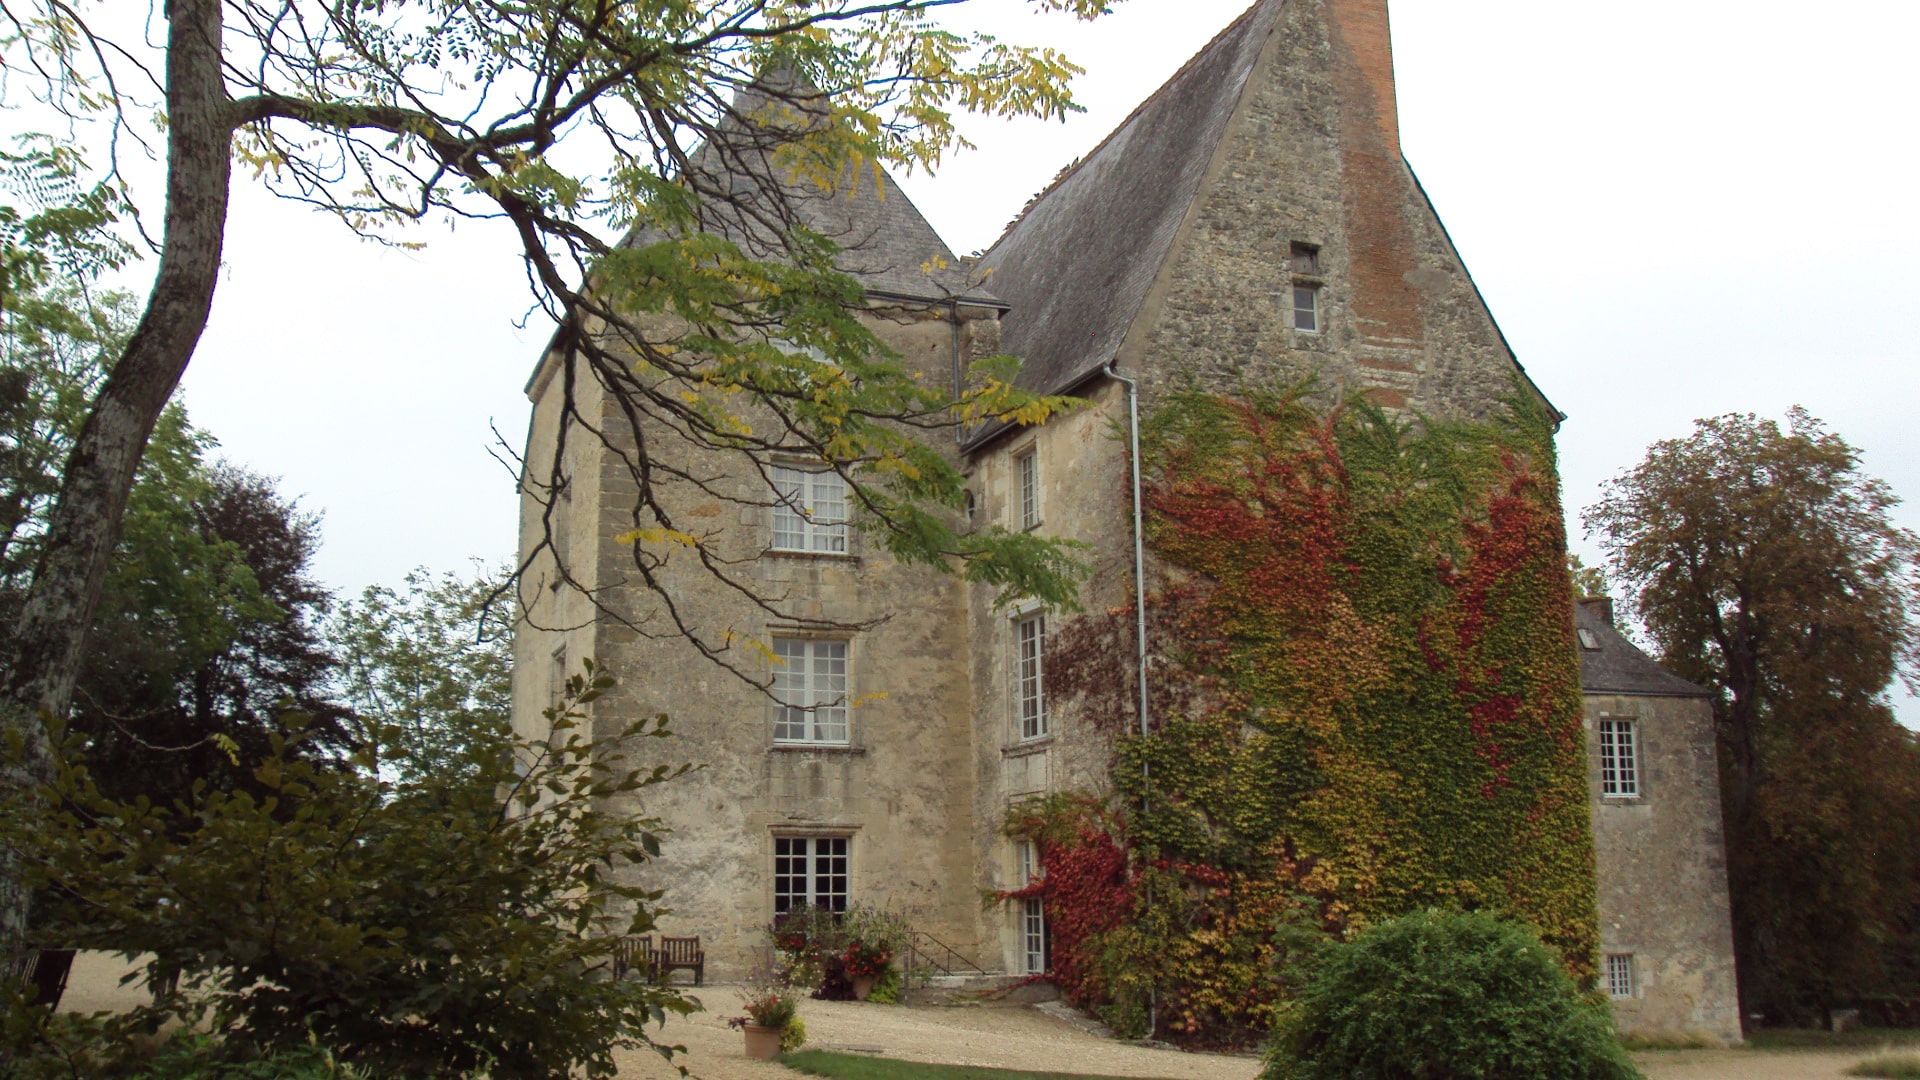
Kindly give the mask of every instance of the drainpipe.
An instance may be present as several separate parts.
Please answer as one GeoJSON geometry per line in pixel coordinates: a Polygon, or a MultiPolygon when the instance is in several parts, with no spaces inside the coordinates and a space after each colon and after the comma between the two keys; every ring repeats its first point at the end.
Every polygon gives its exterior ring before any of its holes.
{"type": "Polygon", "coordinates": [[[1137,382],[1118,372],[1114,362],[1110,361],[1104,369],[1107,375],[1125,386],[1128,399],[1129,437],[1133,542],[1133,564],[1136,595],[1136,621],[1139,731],[1142,737],[1149,735],[1148,654],[1145,600],[1143,504],[1137,382]]]}
{"type": "MultiPolygon", "coordinates": [[[[962,333],[957,298],[950,298],[949,303],[949,313],[951,328],[953,398],[958,402],[964,391],[964,365],[962,359],[962,333]]],[[[964,426],[956,427],[956,433],[958,441],[965,443],[966,432],[964,426]]]]}
{"type": "MultiPolygon", "coordinates": [[[[1133,560],[1136,597],[1136,623],[1139,731],[1143,738],[1149,735],[1149,701],[1147,667],[1148,656],[1144,569],[1144,534],[1138,389],[1136,381],[1120,374],[1113,360],[1104,367],[1107,375],[1125,386],[1128,399],[1128,420],[1133,528],[1133,560]]],[[[1149,987],[1149,1037],[1157,1036],[1157,987],[1149,987]]],[[[1150,766],[1143,761],[1142,807],[1147,809],[1150,766]]]]}
{"type": "MultiPolygon", "coordinates": [[[[1146,738],[1146,527],[1140,494],[1140,384],[1122,375],[1112,361],[1107,361],[1106,374],[1127,389],[1127,464],[1133,476],[1133,639],[1140,647],[1134,662],[1140,670],[1140,738],[1146,738]]],[[[1160,1035],[1160,987],[1149,985],[1146,989],[1146,1037],[1160,1035]]],[[[1140,764],[1140,809],[1146,809],[1146,782],[1153,777],[1149,767],[1143,760],[1140,764]]]]}

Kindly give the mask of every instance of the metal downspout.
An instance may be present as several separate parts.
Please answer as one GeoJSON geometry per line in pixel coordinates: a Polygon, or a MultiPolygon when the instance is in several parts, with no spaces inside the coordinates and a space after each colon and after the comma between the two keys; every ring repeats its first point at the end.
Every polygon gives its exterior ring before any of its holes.
{"type": "Polygon", "coordinates": [[[1113,362],[1106,364],[1105,373],[1126,387],[1128,403],[1133,542],[1133,563],[1136,598],[1136,624],[1139,732],[1143,737],[1149,734],[1149,719],[1147,622],[1145,607],[1143,499],[1141,472],[1138,402],[1138,389],[1135,380],[1119,374],[1113,362]]]}
{"type": "MultiPolygon", "coordinates": [[[[965,392],[964,367],[962,360],[962,333],[957,298],[949,300],[949,317],[951,325],[951,334],[953,399],[958,402],[965,392]]],[[[955,428],[957,441],[964,444],[967,434],[966,425],[960,425],[955,428]]]]}
{"type": "MultiPolygon", "coordinates": [[[[1144,739],[1149,733],[1149,701],[1147,667],[1148,656],[1146,611],[1145,606],[1143,494],[1141,475],[1141,457],[1137,382],[1118,373],[1115,362],[1111,361],[1104,367],[1107,375],[1125,386],[1128,398],[1128,422],[1133,528],[1133,550],[1136,620],[1139,732],[1144,739]]],[[[1149,1038],[1157,1036],[1157,986],[1149,986],[1149,1038]]],[[[1150,780],[1150,764],[1142,760],[1142,811],[1148,807],[1150,780]]]]}

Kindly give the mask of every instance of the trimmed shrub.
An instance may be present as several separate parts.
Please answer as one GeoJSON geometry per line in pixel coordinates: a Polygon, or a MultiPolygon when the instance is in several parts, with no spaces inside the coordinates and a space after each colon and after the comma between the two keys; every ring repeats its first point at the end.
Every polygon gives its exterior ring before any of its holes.
{"type": "Polygon", "coordinates": [[[1262,1080],[1582,1080],[1633,1080],[1640,1075],[1616,1041],[1605,1005],[1580,994],[1554,953],[1530,929],[1483,914],[1428,911],[1385,922],[1328,951],[1318,969],[1283,1014],[1262,1080]]]}

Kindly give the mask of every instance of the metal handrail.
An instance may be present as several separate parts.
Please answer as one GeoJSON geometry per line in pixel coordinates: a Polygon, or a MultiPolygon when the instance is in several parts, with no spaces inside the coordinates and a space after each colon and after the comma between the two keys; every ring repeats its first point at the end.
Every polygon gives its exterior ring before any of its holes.
{"type": "Polygon", "coordinates": [[[939,974],[950,976],[965,974],[988,975],[986,971],[944,942],[924,931],[908,930],[909,966],[916,955],[926,967],[939,974]],[[936,948],[944,957],[935,954],[936,948]]]}

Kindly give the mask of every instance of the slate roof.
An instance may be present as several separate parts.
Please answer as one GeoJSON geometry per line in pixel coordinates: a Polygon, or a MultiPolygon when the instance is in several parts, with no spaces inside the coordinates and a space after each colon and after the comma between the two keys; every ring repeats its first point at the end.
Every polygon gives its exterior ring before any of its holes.
{"type": "Polygon", "coordinates": [[[1584,600],[1575,604],[1575,624],[1577,632],[1581,688],[1584,693],[1680,697],[1711,697],[1708,690],[1670,673],[1621,635],[1602,611],[1610,608],[1610,603],[1603,600],[1584,600]],[[1586,647],[1589,639],[1599,646],[1596,650],[1586,647]]]}
{"type": "MultiPolygon", "coordinates": [[[[781,257],[771,225],[785,216],[767,192],[778,189],[796,219],[840,247],[837,268],[859,280],[869,295],[882,298],[941,303],[952,301],[1004,310],[1009,306],[983,285],[976,265],[958,260],[882,165],[873,162],[851,167],[831,192],[807,179],[793,180],[771,163],[769,150],[779,140],[742,122],[770,100],[765,90],[751,86],[736,96],[716,138],[697,147],[689,158],[689,171],[699,173],[713,189],[723,189],[737,201],[711,200],[701,203],[704,230],[739,243],[749,254],[772,261],[781,257]]],[[[525,388],[530,396],[548,358],[559,343],[565,327],[557,329],[533,367],[525,388]]],[[[658,241],[663,233],[643,226],[622,238],[621,246],[634,247],[658,241]]]]}
{"type": "Polygon", "coordinates": [[[1198,196],[1208,166],[1282,8],[1283,0],[1262,0],[1220,33],[1084,159],[1072,166],[1032,202],[982,260],[992,290],[1012,305],[1001,326],[1005,351],[1024,358],[1021,384],[1042,392],[1064,392],[1112,361],[1170,252],[1184,216],[1198,196]]]}
{"type": "MultiPolygon", "coordinates": [[[[762,116],[772,97],[758,84],[739,93],[718,133],[692,153],[688,171],[712,188],[727,191],[731,199],[703,202],[704,228],[740,244],[757,257],[778,257],[773,226],[789,208],[800,223],[841,247],[837,268],[857,278],[869,293],[920,301],[960,301],[1006,308],[950,250],[885,169],[876,162],[848,166],[831,192],[810,178],[797,178],[772,160],[771,151],[784,138],[774,130],[746,123],[742,118],[762,116]],[[786,206],[776,206],[775,190],[786,206]]],[[[795,91],[775,84],[771,92],[784,92],[804,110],[807,95],[818,93],[803,85],[795,91]]],[[[656,234],[639,232],[623,241],[628,246],[649,242],[656,234]]],[[[762,82],[778,84],[782,77],[775,73],[762,82]]]]}

